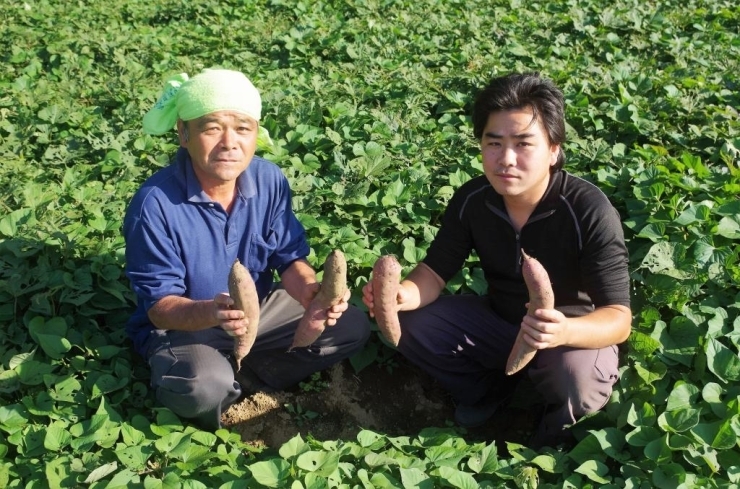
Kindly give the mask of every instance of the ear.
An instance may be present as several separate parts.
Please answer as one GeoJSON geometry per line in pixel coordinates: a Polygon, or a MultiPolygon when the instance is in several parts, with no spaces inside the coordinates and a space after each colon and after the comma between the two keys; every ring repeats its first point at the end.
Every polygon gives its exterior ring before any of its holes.
{"type": "Polygon", "coordinates": [[[189,132],[185,122],[179,119],[178,119],[177,123],[178,139],[179,137],[180,146],[187,149],[187,144],[189,141],[189,132]]]}
{"type": "Polygon", "coordinates": [[[555,166],[558,160],[559,154],[560,156],[561,146],[558,144],[551,146],[551,156],[550,167],[555,166]]]}

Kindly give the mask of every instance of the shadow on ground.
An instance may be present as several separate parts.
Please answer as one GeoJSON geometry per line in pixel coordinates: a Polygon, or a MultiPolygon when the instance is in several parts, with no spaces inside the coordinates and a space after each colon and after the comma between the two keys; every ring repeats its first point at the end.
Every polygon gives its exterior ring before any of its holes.
{"type": "MultiPolygon", "coordinates": [[[[224,426],[240,434],[244,441],[256,446],[278,448],[299,433],[305,438],[309,435],[318,440],[356,440],[357,432],[367,429],[390,436],[414,436],[427,427],[453,427],[454,405],[451,398],[426,374],[397,356],[391,369],[375,363],[356,374],[348,362],[343,362],[289,391],[273,393],[256,393],[231,406],[222,419],[224,426]]],[[[470,442],[495,441],[501,453],[506,453],[506,442],[526,444],[537,423],[542,407],[531,399],[537,399],[527,380],[519,383],[513,398],[484,426],[471,431],[460,428],[460,433],[470,442]]]]}

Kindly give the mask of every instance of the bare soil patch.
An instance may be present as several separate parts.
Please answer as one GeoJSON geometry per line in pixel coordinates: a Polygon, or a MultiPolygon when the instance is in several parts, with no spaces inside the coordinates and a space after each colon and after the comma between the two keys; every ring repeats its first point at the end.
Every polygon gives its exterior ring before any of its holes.
{"type": "MultiPolygon", "coordinates": [[[[366,428],[389,436],[415,436],[426,427],[454,427],[454,403],[445,391],[429,376],[404,360],[400,355],[395,355],[392,370],[375,363],[356,374],[348,362],[343,362],[322,373],[321,378],[288,391],[273,393],[259,392],[246,397],[229,408],[222,418],[223,425],[240,434],[244,441],[257,446],[278,448],[299,433],[305,438],[309,436],[319,440],[355,440],[358,432],[366,428]]],[[[456,429],[470,441],[495,441],[501,450],[505,450],[507,441],[526,444],[538,420],[542,407],[532,402],[533,395],[524,379],[519,385],[513,397],[485,426],[472,430],[456,429]]]]}

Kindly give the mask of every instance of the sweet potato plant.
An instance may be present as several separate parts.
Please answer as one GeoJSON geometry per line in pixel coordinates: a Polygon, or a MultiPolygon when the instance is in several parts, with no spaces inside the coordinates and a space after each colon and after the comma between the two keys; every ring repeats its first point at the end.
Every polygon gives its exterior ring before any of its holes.
{"type": "MultiPolygon", "coordinates": [[[[507,0],[360,2],[261,0],[166,3],[140,0],[55,2],[3,2],[0,25],[0,297],[0,487],[294,487],[530,487],[736,487],[740,482],[740,315],[740,95],[740,10],[734,0],[525,2],[507,0]],[[568,129],[566,169],[602,187],[620,213],[629,247],[634,331],[623,349],[621,376],[610,402],[597,414],[578,423],[579,443],[569,450],[533,450],[506,440],[477,441],[470,432],[436,427],[398,437],[359,428],[355,440],[318,440],[303,432],[281,447],[256,448],[229,430],[205,432],[156,405],[148,386],[148,367],[132,351],[122,329],[134,302],[124,271],[121,219],[132,195],[145,178],[166,164],[177,147],[176,134],[155,138],[141,133],[141,117],[152,106],[167,76],[214,66],[245,70],[263,93],[264,124],[275,144],[261,154],[279,164],[291,182],[294,208],[306,228],[312,248],[309,260],[318,269],[334,248],[345,252],[351,301],[361,307],[360,292],[380,255],[395,255],[406,268],[422,259],[452,191],[481,171],[478,146],[471,136],[470,110],[475,90],[495,74],[535,69],[554,79],[566,95],[568,129]]],[[[473,256],[445,292],[487,292],[478,260],[473,256]]],[[[353,365],[371,364],[380,348],[375,337],[353,365]]]]}

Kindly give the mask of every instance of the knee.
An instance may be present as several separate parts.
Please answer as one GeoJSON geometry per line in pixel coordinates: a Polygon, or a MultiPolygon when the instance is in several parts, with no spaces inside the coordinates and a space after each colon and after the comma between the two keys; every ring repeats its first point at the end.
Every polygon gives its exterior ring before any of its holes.
{"type": "Polygon", "coordinates": [[[239,389],[231,372],[221,372],[217,369],[208,369],[196,378],[189,378],[170,376],[163,377],[158,383],[156,390],[156,397],[161,404],[174,412],[179,416],[190,419],[201,419],[208,413],[220,411],[226,400],[234,397],[234,392],[239,389]]]}
{"type": "Polygon", "coordinates": [[[612,394],[613,386],[618,377],[617,355],[608,348],[599,350],[566,350],[560,353],[543,350],[537,354],[543,357],[541,362],[536,363],[530,371],[530,377],[548,404],[569,404],[577,417],[598,411],[606,404],[612,394]]]}
{"type": "Polygon", "coordinates": [[[370,322],[366,314],[357,307],[350,306],[342,315],[337,325],[343,328],[342,341],[349,345],[357,345],[361,348],[369,338],[371,331],[371,327],[370,322]]]}

